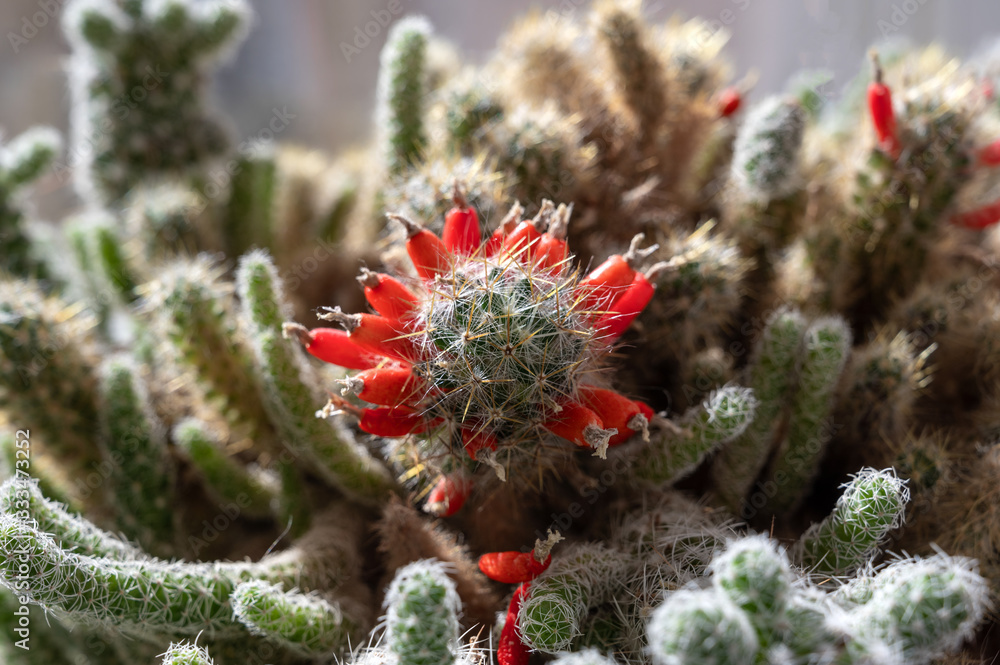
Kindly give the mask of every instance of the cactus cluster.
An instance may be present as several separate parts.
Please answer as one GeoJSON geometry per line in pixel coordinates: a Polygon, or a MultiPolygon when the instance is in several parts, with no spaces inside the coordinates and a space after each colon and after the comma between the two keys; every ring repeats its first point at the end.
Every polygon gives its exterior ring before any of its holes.
{"type": "Polygon", "coordinates": [[[0,655],[9,663],[300,663],[524,665],[533,659],[572,665],[719,663],[965,663],[995,656],[993,600],[1000,589],[1000,302],[994,288],[999,251],[1000,126],[995,53],[963,64],[934,48],[880,49],[839,100],[805,77],[753,106],[720,55],[725,33],[697,19],[652,25],[633,0],[600,0],[580,15],[534,13],[511,27],[487,62],[470,66],[419,17],[400,18],[386,32],[372,141],[336,157],[294,146],[235,141],[208,99],[208,76],[252,23],[245,2],[70,0],[64,16],[71,47],[72,137],[65,157],[52,130],[34,129],[0,146],[0,655]],[[28,185],[73,167],[86,206],[46,233],[27,203],[28,185]]]}

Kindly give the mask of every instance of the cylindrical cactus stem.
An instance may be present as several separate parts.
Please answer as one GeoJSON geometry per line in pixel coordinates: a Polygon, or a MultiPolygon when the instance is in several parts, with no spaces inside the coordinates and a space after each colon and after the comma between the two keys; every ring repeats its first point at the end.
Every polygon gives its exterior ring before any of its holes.
{"type": "Polygon", "coordinates": [[[219,408],[235,431],[243,431],[258,443],[274,437],[273,427],[267,419],[254,374],[252,353],[238,329],[232,283],[222,280],[222,268],[205,254],[193,259],[182,259],[163,269],[158,278],[146,291],[144,308],[153,312],[159,317],[184,361],[194,369],[207,395],[221,402],[219,408]]]}
{"type": "Polygon", "coordinates": [[[712,582],[716,589],[744,612],[762,640],[766,640],[783,617],[791,595],[794,578],[787,556],[765,534],[741,539],[732,543],[723,554],[715,558],[710,566],[713,572],[712,582]]]}
{"type": "Polygon", "coordinates": [[[765,464],[773,444],[777,428],[795,379],[796,364],[802,336],[806,323],[802,315],[794,309],[780,309],[770,316],[756,350],[756,355],[749,370],[749,385],[758,401],[755,417],[743,434],[723,448],[713,465],[713,478],[716,491],[727,506],[737,514],[743,502],[765,464]]]}
{"type": "Polygon", "coordinates": [[[24,229],[25,217],[18,200],[18,190],[39,178],[52,162],[61,148],[60,136],[55,130],[45,127],[36,127],[25,132],[5,146],[0,146],[0,235],[4,243],[4,250],[0,258],[0,272],[26,277],[45,278],[47,271],[36,255],[32,241],[24,229]]]}
{"type": "Polygon", "coordinates": [[[97,263],[104,275],[106,281],[118,294],[125,303],[132,303],[136,298],[135,288],[140,279],[135,270],[135,265],[130,263],[134,258],[126,255],[123,241],[118,230],[108,225],[96,225],[93,229],[97,263]]]}
{"type": "Polygon", "coordinates": [[[158,561],[122,562],[67,552],[49,536],[6,514],[0,517],[0,532],[3,556],[0,565],[0,575],[5,585],[13,585],[20,574],[31,580],[29,588],[18,591],[33,602],[46,607],[69,619],[112,628],[140,630],[144,632],[173,632],[194,635],[204,631],[213,636],[232,634],[243,630],[232,623],[232,610],[227,599],[235,583],[214,564],[185,564],[179,566],[158,561]],[[26,566],[27,574],[20,572],[26,566]]]}
{"type": "Polygon", "coordinates": [[[376,125],[381,133],[380,142],[387,169],[391,173],[398,173],[415,164],[426,147],[427,137],[424,125],[424,99],[427,85],[425,61],[428,38],[433,30],[425,17],[413,16],[397,22],[390,31],[382,52],[378,84],[378,98],[376,116],[376,125]]]}
{"type": "Polygon", "coordinates": [[[264,517],[272,514],[272,506],[277,500],[278,492],[276,487],[265,482],[260,475],[253,475],[239,462],[226,455],[219,440],[210,430],[207,424],[195,419],[186,419],[174,427],[172,438],[176,445],[185,452],[204,477],[208,491],[216,495],[219,502],[236,502],[243,507],[244,514],[253,517],[264,517]]]}
{"type": "Polygon", "coordinates": [[[130,358],[120,356],[109,359],[103,367],[100,387],[102,399],[102,447],[106,461],[111,465],[109,484],[120,528],[129,536],[137,539],[144,548],[155,553],[171,553],[176,539],[176,514],[173,503],[175,468],[167,447],[166,432],[154,413],[138,367],[130,358]]]}
{"type": "Polygon", "coordinates": [[[854,469],[874,461],[868,448],[876,442],[880,450],[882,441],[898,441],[904,437],[912,422],[913,407],[920,392],[930,379],[926,366],[932,347],[921,353],[904,331],[891,337],[883,333],[853,353],[844,371],[844,380],[835,401],[833,420],[842,428],[837,435],[838,444],[844,445],[849,458],[856,461],[854,469]]]}
{"type": "Polygon", "coordinates": [[[637,478],[648,484],[663,485],[671,483],[689,473],[709,454],[724,444],[743,434],[754,418],[759,403],[751,390],[737,386],[727,386],[711,393],[701,406],[691,409],[681,422],[681,431],[666,429],[651,435],[650,443],[642,448],[633,466],[637,478]]]}
{"type": "Polygon", "coordinates": [[[799,185],[797,164],[806,124],[805,112],[796,100],[775,96],[767,98],[751,109],[735,141],[732,165],[732,179],[749,199],[766,203],[771,200],[783,198],[793,193],[799,185]]]}
{"type": "Polygon", "coordinates": [[[758,638],[746,613],[717,591],[680,590],[673,593],[654,611],[647,628],[649,651],[655,665],[723,665],[755,662],[760,650],[758,638]]]}
{"type": "Polygon", "coordinates": [[[279,645],[305,658],[327,657],[348,645],[351,638],[357,638],[355,622],[343,613],[340,607],[316,595],[308,595],[293,591],[284,591],[280,586],[257,580],[241,583],[236,588],[231,598],[235,617],[253,633],[267,638],[279,645]]]}
{"type": "Polygon", "coordinates": [[[567,651],[581,632],[581,625],[589,610],[610,598],[623,583],[632,566],[632,559],[623,553],[595,543],[584,543],[563,549],[554,556],[551,566],[533,581],[527,597],[522,604],[518,617],[522,638],[529,647],[547,653],[567,651]]]}
{"type": "Polygon", "coordinates": [[[958,649],[973,633],[984,617],[990,605],[989,583],[979,574],[975,560],[939,554],[926,559],[907,559],[896,562],[879,572],[873,581],[874,587],[871,598],[854,617],[861,645],[873,638],[898,648],[903,661],[909,663],[928,663],[958,649]]]}
{"type": "MultiPolygon", "coordinates": [[[[97,376],[98,352],[91,333],[95,322],[83,313],[80,306],[69,306],[57,299],[44,297],[36,284],[28,282],[8,281],[0,284],[0,347],[0,409],[17,416],[18,428],[29,430],[32,444],[31,458],[45,453],[58,458],[63,468],[74,475],[86,476],[102,459],[97,444],[99,425],[97,398],[97,376]]],[[[89,487],[86,492],[74,491],[74,499],[81,500],[93,494],[89,487]]]]}
{"type": "Polygon", "coordinates": [[[308,590],[333,588],[357,573],[357,533],[332,511],[322,524],[302,538],[296,546],[255,563],[179,563],[156,560],[121,561],[67,551],[49,535],[11,514],[0,514],[0,585],[12,588],[22,579],[29,581],[28,587],[17,593],[67,619],[104,628],[142,634],[197,635],[203,631],[209,638],[246,636],[245,628],[234,620],[230,598],[238,583],[255,580],[308,590]]]}
{"type": "Polygon", "coordinates": [[[868,563],[888,533],[902,524],[905,506],[909,500],[909,491],[905,485],[906,481],[897,478],[893,469],[880,471],[870,468],[862,470],[843,486],[845,490],[831,514],[821,522],[810,527],[799,540],[794,551],[796,562],[815,576],[843,576],[855,571],[868,563]]]}
{"type": "Polygon", "coordinates": [[[215,661],[211,658],[207,649],[187,642],[181,642],[179,643],[171,643],[166,652],[162,654],[162,658],[161,665],[214,665],[215,661]]]}
{"type": "Polygon", "coordinates": [[[662,117],[668,107],[666,95],[667,89],[663,64],[652,49],[639,8],[639,3],[628,4],[616,1],[607,1],[596,5],[594,12],[594,27],[598,37],[603,41],[617,74],[616,84],[625,102],[635,115],[639,126],[641,136],[651,138],[659,126],[662,117]]]}
{"type": "Polygon", "coordinates": [[[236,169],[231,181],[228,199],[225,203],[223,230],[223,242],[229,256],[240,256],[253,247],[268,247],[272,245],[274,233],[274,218],[277,181],[277,167],[273,146],[259,146],[248,154],[240,154],[236,159],[236,169]]]}
{"type": "Polygon", "coordinates": [[[249,25],[249,10],[244,2],[215,2],[201,6],[177,2],[161,5],[136,2],[117,4],[90,2],[73,3],[67,8],[64,25],[73,50],[71,90],[75,107],[74,140],[76,153],[87,159],[78,172],[81,193],[95,203],[113,203],[136,185],[163,177],[188,177],[207,168],[210,161],[229,150],[228,132],[206,103],[204,91],[210,69],[226,45],[239,41],[249,25]]]}
{"type": "Polygon", "coordinates": [[[324,401],[312,371],[304,358],[297,341],[282,338],[282,325],[289,317],[283,298],[281,284],[271,259],[264,252],[254,251],[241,258],[237,276],[242,318],[253,347],[265,407],[289,452],[313,461],[313,470],[357,499],[370,503],[382,503],[397,489],[388,471],[355,442],[350,432],[336,420],[332,425],[316,418],[316,406],[324,401]]]}
{"type": "Polygon", "coordinates": [[[430,560],[422,560],[408,565],[398,571],[386,595],[386,636],[387,648],[397,658],[400,665],[438,665],[456,662],[459,644],[459,616],[461,603],[454,584],[446,573],[443,564],[430,560]]]}
{"type": "Polygon", "coordinates": [[[779,447],[768,475],[778,489],[767,505],[767,509],[777,514],[785,514],[795,509],[808,493],[831,435],[828,429],[828,419],[832,406],[832,398],[851,349],[852,334],[847,323],[842,317],[828,317],[813,322],[806,330],[797,391],[792,401],[787,434],[779,447]]]}
{"type": "Polygon", "coordinates": [[[100,529],[85,519],[68,511],[64,506],[43,496],[37,482],[12,479],[0,486],[0,512],[12,515],[27,523],[34,523],[39,531],[51,535],[64,549],[88,556],[101,557],[125,561],[149,558],[145,553],[126,542],[100,529]]]}

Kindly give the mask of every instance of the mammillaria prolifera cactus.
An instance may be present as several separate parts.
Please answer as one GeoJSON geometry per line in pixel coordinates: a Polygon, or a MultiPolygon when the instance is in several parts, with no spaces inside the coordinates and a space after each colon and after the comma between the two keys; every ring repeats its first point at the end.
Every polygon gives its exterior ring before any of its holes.
{"type": "Polygon", "coordinates": [[[520,204],[515,204],[497,229],[483,242],[478,217],[455,185],[454,206],[447,214],[441,238],[405,217],[390,215],[407,229],[406,249],[419,280],[408,280],[364,270],[359,280],[375,313],[347,314],[335,307],[319,317],[339,323],[344,329],[319,328],[311,331],[296,323],[285,324],[286,334],[297,334],[312,356],[360,372],[345,380],[344,395],[353,395],[376,406],[360,408],[334,395],[329,406],[356,414],[361,430],[380,436],[420,435],[423,461],[444,475],[429,497],[428,510],[447,515],[457,511],[469,490],[468,474],[485,461],[502,479],[529,459],[544,466],[549,448],[564,448],[562,438],[604,457],[608,448],[646,431],[654,410],[601,385],[602,361],[624,330],[653,297],[654,285],[649,279],[663,264],[640,271],[638,263],[652,251],[638,249],[643,237],[637,236],[626,254],[612,256],[583,277],[573,265],[566,238],[571,208],[545,200],[535,218],[522,220],[520,204]]]}

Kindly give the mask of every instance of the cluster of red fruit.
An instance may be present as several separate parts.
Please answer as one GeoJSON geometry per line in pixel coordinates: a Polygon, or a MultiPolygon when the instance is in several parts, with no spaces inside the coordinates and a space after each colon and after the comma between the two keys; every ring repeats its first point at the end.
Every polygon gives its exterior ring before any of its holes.
{"type": "MultiPolygon", "coordinates": [[[[570,209],[545,202],[536,218],[523,220],[517,203],[496,230],[482,243],[479,219],[456,185],[453,208],[447,213],[441,237],[401,216],[389,215],[407,228],[406,249],[421,283],[408,284],[388,274],[364,271],[360,278],[367,301],[375,313],[347,314],[335,307],[320,317],[339,323],[342,329],[320,328],[309,330],[292,323],[285,327],[299,337],[308,352],[321,360],[360,372],[345,381],[347,390],[374,407],[359,408],[338,397],[331,398],[335,408],[357,415],[360,429],[372,434],[391,437],[425,433],[442,425],[459,432],[462,446],[469,459],[517,441],[498,440],[496,433],[480,426],[465,414],[442,406],[447,388],[428,380],[426,368],[440,362],[441,350],[429,337],[428,310],[433,308],[433,296],[455,282],[498,272],[520,277],[527,274],[539,276],[538,283],[558,284],[573,320],[586,322],[586,330],[578,331],[594,341],[594,353],[605,353],[651,300],[655,289],[651,277],[661,266],[655,266],[642,273],[634,264],[653,250],[638,250],[639,236],[625,255],[613,255],[581,279],[573,273],[565,235],[570,209]]],[[[638,433],[645,433],[654,411],[646,405],[603,387],[573,384],[571,393],[558,395],[537,426],[602,456],[607,447],[622,443],[638,433]]],[[[445,516],[457,510],[468,491],[468,483],[457,474],[442,478],[428,502],[445,516]]]]}
{"type": "MultiPolygon", "coordinates": [[[[873,79],[867,90],[867,98],[868,108],[880,149],[894,160],[899,159],[902,149],[898,134],[890,87],[883,82],[883,71],[877,55],[874,51],[871,55],[873,70],[873,79]]],[[[950,221],[957,226],[974,230],[982,230],[1000,222],[1000,199],[984,206],[954,215],[950,221]]],[[[993,167],[1000,166],[1000,140],[996,140],[977,152],[975,162],[976,166],[985,167],[993,167]]],[[[988,98],[993,96],[992,90],[987,90],[983,92],[988,98]]]]}

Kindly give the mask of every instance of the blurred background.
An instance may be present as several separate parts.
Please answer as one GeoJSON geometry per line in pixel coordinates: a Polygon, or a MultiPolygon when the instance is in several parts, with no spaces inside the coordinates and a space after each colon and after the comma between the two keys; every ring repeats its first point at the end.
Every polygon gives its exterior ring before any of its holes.
{"type": "MultiPolygon", "coordinates": [[[[470,61],[482,61],[496,44],[497,38],[516,17],[531,10],[556,12],[565,16],[582,14],[590,0],[506,0],[502,2],[451,0],[251,0],[257,17],[251,33],[233,60],[218,72],[215,89],[216,101],[233,120],[240,138],[251,137],[268,123],[277,108],[292,119],[277,139],[332,151],[366,139],[370,131],[379,54],[388,30],[375,20],[388,17],[387,7],[398,2],[403,11],[390,17],[393,21],[405,14],[425,14],[439,35],[454,43],[470,61]]],[[[726,51],[737,78],[754,69],[760,74],[754,97],[781,89],[790,75],[801,68],[827,69],[833,77],[827,90],[834,94],[863,66],[867,47],[886,38],[904,38],[919,43],[938,42],[956,56],[968,57],[1000,37],[1000,1],[986,0],[644,0],[644,11],[654,20],[666,21],[676,13],[683,17],[702,16],[713,29],[726,29],[731,35],[726,51]]],[[[69,99],[62,70],[68,50],[58,19],[66,0],[4,0],[0,5],[0,132],[10,137],[36,124],[49,124],[66,131],[69,99]]],[[[68,186],[44,188],[36,195],[42,215],[53,215],[73,203],[68,186]]]]}

